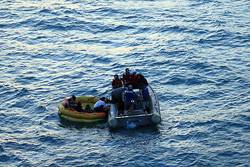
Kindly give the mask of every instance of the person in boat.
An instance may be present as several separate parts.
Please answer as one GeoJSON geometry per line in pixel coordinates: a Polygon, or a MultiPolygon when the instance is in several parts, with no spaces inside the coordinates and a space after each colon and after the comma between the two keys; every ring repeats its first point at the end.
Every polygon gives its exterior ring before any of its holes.
{"type": "Polygon", "coordinates": [[[115,77],[114,78],[112,82],[112,88],[115,89],[121,87],[122,87],[123,83],[122,85],[122,81],[117,74],[113,76],[115,77]]]}
{"type": "Polygon", "coordinates": [[[107,112],[109,107],[108,106],[106,103],[106,101],[107,101],[105,97],[101,97],[94,105],[94,111],[97,112],[107,112]]]}
{"type": "Polygon", "coordinates": [[[73,109],[79,112],[83,112],[83,110],[81,106],[81,104],[79,101],[77,104],[76,100],[76,96],[74,95],[73,94],[70,98],[66,98],[64,102],[65,103],[63,103],[65,108],[73,109]]]}
{"type": "Polygon", "coordinates": [[[133,86],[131,85],[129,85],[127,91],[126,89],[123,95],[123,99],[125,107],[125,115],[126,114],[127,114],[126,112],[129,111],[133,111],[134,109],[134,105],[137,98],[137,96],[135,92],[133,90],[133,86]]]}
{"type": "Polygon", "coordinates": [[[150,111],[150,107],[149,109],[150,103],[150,96],[149,91],[147,86],[145,86],[141,89],[142,99],[143,101],[142,102],[144,111],[147,113],[151,112],[150,111]]]}
{"type": "Polygon", "coordinates": [[[89,104],[88,103],[85,107],[84,111],[87,112],[92,112],[92,110],[89,104]]]}
{"type": "Polygon", "coordinates": [[[130,83],[131,85],[132,80],[132,76],[128,67],[127,69],[126,67],[125,72],[122,77],[122,79],[124,86],[126,86],[127,87],[130,83]]]}
{"type": "Polygon", "coordinates": [[[148,83],[145,77],[141,74],[137,74],[137,86],[139,89],[143,89],[144,87],[148,86],[148,83]]]}
{"type": "Polygon", "coordinates": [[[131,74],[131,84],[133,87],[133,88],[137,89],[138,87],[138,76],[136,71],[133,71],[131,74]]]}

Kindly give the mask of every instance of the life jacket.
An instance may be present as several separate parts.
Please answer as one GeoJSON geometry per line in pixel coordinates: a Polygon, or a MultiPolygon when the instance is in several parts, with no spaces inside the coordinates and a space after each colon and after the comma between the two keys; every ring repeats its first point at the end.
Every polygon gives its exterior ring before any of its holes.
{"type": "Polygon", "coordinates": [[[132,74],[131,77],[131,83],[133,87],[134,88],[138,88],[138,79],[139,79],[137,74],[132,74]]]}
{"type": "Polygon", "coordinates": [[[142,89],[146,86],[148,86],[148,83],[146,79],[142,74],[140,77],[139,75],[138,82],[138,86],[141,90],[142,89]]]}
{"type": "Polygon", "coordinates": [[[123,78],[122,78],[124,85],[128,85],[132,83],[132,75],[130,74],[123,74],[123,78]]]}
{"type": "Polygon", "coordinates": [[[113,79],[112,83],[112,87],[115,88],[123,87],[122,86],[122,81],[119,79],[113,79]]]}

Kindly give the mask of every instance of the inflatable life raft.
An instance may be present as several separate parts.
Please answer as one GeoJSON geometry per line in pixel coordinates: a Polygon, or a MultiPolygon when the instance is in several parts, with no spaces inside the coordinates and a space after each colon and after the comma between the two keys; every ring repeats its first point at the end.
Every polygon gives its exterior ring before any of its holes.
{"type": "MultiPolygon", "coordinates": [[[[64,103],[63,101],[62,103],[60,103],[58,107],[59,109],[58,113],[60,117],[70,121],[82,123],[92,123],[96,122],[103,121],[106,119],[107,113],[104,112],[79,112],[73,109],[69,108],[65,108],[64,103]]],[[[87,105],[89,105],[93,111],[93,107],[98,98],[91,96],[80,96],[75,98],[77,103],[80,102],[82,109],[84,110],[87,105]]]]}

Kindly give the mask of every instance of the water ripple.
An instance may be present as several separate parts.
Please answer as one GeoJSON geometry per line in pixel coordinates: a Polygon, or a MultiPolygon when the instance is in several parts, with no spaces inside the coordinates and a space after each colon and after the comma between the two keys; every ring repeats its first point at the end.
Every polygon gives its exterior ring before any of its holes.
{"type": "Polygon", "coordinates": [[[77,0],[57,1],[33,1],[3,0],[0,6],[0,120],[0,166],[248,166],[250,145],[249,138],[250,70],[249,49],[250,45],[249,22],[249,12],[250,6],[248,1],[215,1],[209,0],[157,1],[81,1],[77,0]],[[92,125],[68,124],[59,119],[57,112],[57,106],[64,97],[72,95],[83,95],[106,96],[111,88],[110,83],[114,74],[121,74],[126,67],[134,69],[139,73],[144,74],[160,99],[161,112],[163,121],[159,126],[115,131],[109,131],[106,124],[92,125]]]}

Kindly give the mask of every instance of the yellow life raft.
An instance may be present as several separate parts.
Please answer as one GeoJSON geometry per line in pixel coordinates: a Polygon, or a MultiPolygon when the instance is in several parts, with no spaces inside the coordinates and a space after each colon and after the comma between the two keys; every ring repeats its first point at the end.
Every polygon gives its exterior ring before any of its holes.
{"type": "MultiPolygon", "coordinates": [[[[67,120],[82,123],[90,123],[102,121],[106,119],[107,113],[105,112],[79,112],[73,109],[69,108],[65,108],[62,101],[62,103],[60,103],[58,107],[59,109],[58,113],[60,117],[61,117],[67,120]]],[[[88,104],[93,110],[93,107],[96,101],[98,101],[99,100],[95,97],[91,96],[78,96],[80,97],[76,97],[76,102],[79,103],[80,101],[81,107],[84,109],[88,104]]]]}

